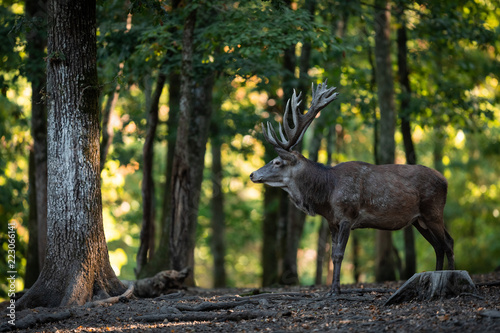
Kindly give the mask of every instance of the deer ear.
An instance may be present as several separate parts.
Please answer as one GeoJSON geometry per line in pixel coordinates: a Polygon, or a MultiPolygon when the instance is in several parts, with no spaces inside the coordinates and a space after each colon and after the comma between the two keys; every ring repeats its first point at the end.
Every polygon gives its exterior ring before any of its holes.
{"type": "Polygon", "coordinates": [[[282,159],[288,161],[293,164],[294,163],[297,161],[297,157],[294,153],[283,149],[278,147],[275,147],[275,150],[282,159]]]}

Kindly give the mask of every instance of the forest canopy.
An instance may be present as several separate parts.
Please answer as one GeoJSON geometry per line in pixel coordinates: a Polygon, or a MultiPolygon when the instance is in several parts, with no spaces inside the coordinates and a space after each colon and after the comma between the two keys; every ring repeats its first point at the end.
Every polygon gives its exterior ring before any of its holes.
{"type": "MultiPolygon", "coordinates": [[[[194,189],[189,199],[193,244],[185,248],[193,253],[184,260],[193,265],[193,284],[205,288],[226,286],[247,287],[285,283],[283,262],[296,260],[297,279],[288,280],[306,285],[331,281],[331,262],[319,259],[329,255],[321,217],[306,217],[306,223],[294,229],[298,234],[296,241],[288,234],[286,225],[294,220],[285,213],[294,209],[282,193],[251,182],[248,175],[277,156],[265,141],[259,124],[264,121],[280,121],[292,90],[302,91],[304,109],[311,100],[311,86],[326,81],[337,88],[340,97],[324,110],[306,133],[301,150],[306,157],[330,165],[355,160],[377,163],[381,120],[377,93],[375,32],[377,1],[284,0],[259,1],[166,1],[134,0],[97,2],[97,63],[101,136],[100,140],[102,211],[104,230],[112,268],[121,280],[134,280],[172,267],[168,259],[176,256],[171,243],[172,162],[179,145],[177,133],[181,133],[191,156],[187,156],[194,189]],[[184,76],[189,77],[189,119],[183,116],[182,91],[184,76]],[[186,64],[186,30],[193,15],[191,61],[186,64]],[[325,268],[317,279],[318,265],[325,268]]],[[[449,181],[444,221],[455,242],[456,267],[474,273],[490,272],[500,267],[500,84],[500,2],[496,0],[472,1],[395,1],[390,2],[390,55],[397,114],[395,140],[395,164],[415,162],[439,170],[449,181]],[[407,133],[415,150],[408,156],[407,133]]],[[[24,289],[29,273],[42,255],[28,245],[36,236],[29,223],[40,224],[39,187],[35,181],[41,147],[34,143],[46,124],[46,113],[33,109],[45,103],[45,74],[47,61],[64,61],[64,54],[46,54],[47,11],[43,6],[34,14],[28,1],[1,1],[0,28],[4,41],[0,46],[0,217],[3,229],[0,268],[7,272],[8,225],[16,225],[17,290],[24,289]]],[[[375,230],[355,230],[348,244],[341,277],[343,283],[375,281],[375,230]]],[[[416,272],[433,270],[435,263],[433,248],[415,232],[416,272]]],[[[403,231],[393,233],[396,278],[404,277],[405,241],[403,231]]],[[[8,296],[5,288],[0,296],[8,296]]]]}

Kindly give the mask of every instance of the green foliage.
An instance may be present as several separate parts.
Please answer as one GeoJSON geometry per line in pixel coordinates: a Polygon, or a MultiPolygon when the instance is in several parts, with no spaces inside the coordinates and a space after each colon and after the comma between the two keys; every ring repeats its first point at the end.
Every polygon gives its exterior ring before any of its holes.
{"type": "MultiPolygon", "coordinates": [[[[326,134],[326,125],[340,125],[343,146],[334,151],[335,161],[359,160],[373,162],[373,122],[377,104],[373,64],[373,9],[370,4],[353,1],[318,1],[313,21],[303,7],[304,1],[296,1],[297,10],[290,9],[283,1],[191,1],[188,6],[173,9],[170,2],[133,0],[128,7],[119,1],[98,2],[98,52],[99,78],[103,96],[108,96],[119,83],[121,90],[112,120],[115,135],[103,174],[102,189],[105,230],[112,263],[123,279],[133,279],[142,214],[141,181],[141,163],[146,124],[146,106],[152,83],[159,72],[170,73],[179,69],[181,61],[183,19],[188,11],[197,9],[198,14],[195,38],[194,80],[213,70],[217,73],[213,98],[214,120],[219,126],[223,153],[227,251],[226,262],[229,286],[258,286],[260,279],[262,196],[263,186],[250,183],[248,173],[263,165],[264,150],[258,122],[283,111],[282,50],[295,45],[298,58],[305,43],[312,43],[311,66],[306,79],[315,82],[328,78],[330,85],[337,86],[340,96],[335,105],[324,110],[316,123],[317,133],[326,134]],[[335,35],[342,18],[348,18],[343,35],[335,35]],[[131,25],[127,26],[128,13],[132,14],[131,25]]],[[[474,273],[491,271],[500,265],[499,220],[500,95],[498,50],[499,38],[498,1],[413,1],[395,1],[395,7],[404,8],[407,19],[411,93],[410,108],[404,116],[410,116],[419,163],[430,166],[442,164],[450,184],[445,219],[455,242],[457,267],[474,273]],[[441,160],[436,161],[436,150],[443,152],[441,160]]],[[[9,42],[0,44],[0,218],[3,223],[15,219],[19,224],[19,257],[21,263],[26,237],[23,232],[27,218],[29,124],[30,116],[26,78],[35,69],[26,67],[25,36],[38,22],[25,20],[14,3],[3,2],[0,8],[0,32],[9,42]]],[[[197,231],[196,280],[202,287],[210,287],[212,263],[211,253],[210,202],[212,196],[210,178],[211,155],[208,149],[197,231]]],[[[164,125],[169,116],[167,96],[160,101],[160,121],[155,149],[154,177],[156,186],[156,214],[159,221],[163,204],[167,142],[171,130],[164,125]]],[[[313,282],[318,220],[312,219],[306,225],[299,255],[299,269],[304,284],[313,282]]],[[[359,261],[363,282],[373,279],[374,233],[369,230],[356,230],[360,243],[359,261]]],[[[418,271],[434,269],[435,259],[432,247],[416,232],[418,271]]],[[[352,242],[347,247],[342,282],[352,282],[352,242]]],[[[397,162],[405,163],[402,139],[397,134],[397,162]]],[[[403,245],[401,232],[392,236],[401,256],[403,245]]],[[[326,143],[323,139],[319,155],[321,163],[326,161],[326,143]]],[[[287,85],[296,87],[302,78],[296,76],[287,85]]],[[[305,91],[303,105],[307,105],[310,91],[305,91]]],[[[5,269],[5,258],[2,254],[0,269],[5,269]]],[[[309,130],[305,147],[314,133],[309,130]]]]}

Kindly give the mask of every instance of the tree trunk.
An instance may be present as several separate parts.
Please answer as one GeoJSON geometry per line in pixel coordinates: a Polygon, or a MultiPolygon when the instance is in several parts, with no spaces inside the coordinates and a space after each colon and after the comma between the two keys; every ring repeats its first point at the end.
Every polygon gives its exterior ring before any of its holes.
{"type": "MultiPolygon", "coordinates": [[[[288,210],[286,218],[286,241],[285,250],[283,258],[283,269],[281,282],[287,285],[295,285],[299,283],[299,279],[297,265],[297,253],[300,243],[306,218],[306,214],[288,202],[288,210]]],[[[310,41],[305,41],[302,46],[301,55],[299,61],[299,69],[300,75],[297,88],[303,93],[303,100],[305,100],[305,95],[309,87],[309,77],[307,73],[310,66],[311,49],[312,49],[310,41]]],[[[295,54],[295,44],[285,51],[284,67],[285,71],[284,79],[285,103],[292,93],[292,88],[297,84],[293,84],[296,80],[294,76],[295,68],[297,61],[295,54]]],[[[315,5],[315,0],[306,0],[304,5],[306,10],[310,16],[311,21],[314,21],[315,5]]],[[[300,151],[303,143],[299,143],[296,149],[300,151]]]]}
{"type": "Polygon", "coordinates": [[[110,265],[103,227],[100,185],[99,150],[99,129],[98,86],[96,62],[96,1],[74,1],[70,3],[60,0],[52,0],[48,6],[49,20],[47,69],[48,127],[48,208],[47,254],[44,266],[38,280],[18,302],[18,308],[43,306],[50,307],[80,305],[94,298],[104,298],[120,294],[126,289],[116,277],[110,265]]]}
{"type": "Polygon", "coordinates": [[[433,154],[434,168],[442,174],[444,173],[444,168],[443,159],[444,155],[443,153],[443,149],[445,145],[445,135],[443,132],[443,128],[440,126],[438,126],[434,128],[434,133],[433,137],[434,139],[433,154]]]}
{"type": "MultiPolygon", "coordinates": [[[[101,173],[103,169],[106,162],[107,156],[114,137],[114,132],[112,127],[109,122],[112,115],[120,94],[121,87],[119,83],[115,82],[113,88],[108,94],[107,100],[105,106],[102,111],[102,137],[100,149],[101,149],[100,160],[100,165],[101,173]]],[[[128,13],[126,21],[126,28],[125,33],[129,32],[131,28],[132,24],[132,14],[128,13]]],[[[123,73],[124,62],[123,62],[119,64],[118,75],[120,77],[123,73]]],[[[130,5],[129,1],[126,1],[127,5],[130,5]]]]}
{"type": "MultiPolygon", "coordinates": [[[[263,241],[261,257],[262,271],[262,286],[265,287],[277,284],[279,283],[280,271],[281,264],[280,261],[280,240],[279,236],[280,204],[281,197],[283,190],[275,187],[264,186],[263,210],[262,229],[262,235],[263,241]]],[[[277,156],[272,146],[264,142],[265,153],[264,160],[267,163],[277,156]]],[[[277,99],[277,96],[270,96],[270,99],[277,99]]],[[[268,112],[273,112],[269,108],[268,112]]]]}
{"type": "Polygon", "coordinates": [[[180,110],[173,164],[172,174],[171,205],[171,231],[169,239],[170,259],[172,268],[179,271],[193,264],[191,260],[192,256],[190,252],[193,247],[193,232],[191,222],[190,214],[193,214],[190,205],[190,198],[192,186],[192,177],[190,167],[189,127],[191,122],[192,94],[192,87],[191,78],[193,71],[192,63],[193,51],[193,36],[196,20],[196,11],[192,10],[188,15],[184,23],[183,40],[181,78],[181,87],[180,110]]]}
{"type": "MultiPolygon", "coordinates": [[[[394,99],[394,94],[390,42],[390,8],[389,1],[385,0],[376,0],[375,3],[375,50],[376,72],[377,92],[380,110],[379,164],[390,164],[394,163],[395,157],[395,141],[394,137],[396,118],[394,99]]],[[[391,280],[395,280],[395,266],[393,254],[393,248],[391,232],[387,231],[378,230],[376,237],[376,271],[375,277],[377,282],[391,280]]]]}
{"type": "Polygon", "coordinates": [[[158,121],[159,102],[166,80],[166,75],[160,72],[157,79],[155,91],[150,104],[148,114],[148,118],[147,131],[145,141],[143,148],[143,167],[142,196],[143,200],[142,204],[143,210],[143,216],[140,237],[140,244],[137,256],[137,266],[135,272],[137,278],[144,277],[142,270],[145,265],[152,259],[154,246],[155,215],[154,184],[153,175],[154,143],[158,121]]]}
{"type": "MultiPolygon", "coordinates": [[[[280,254],[278,233],[279,233],[279,211],[281,195],[282,190],[280,188],[265,186],[264,198],[263,202],[264,208],[264,215],[262,223],[263,240],[262,257],[262,267],[263,271],[262,278],[262,286],[265,287],[279,283],[279,252],[280,254]]],[[[266,146],[266,155],[270,155],[270,149],[266,146]]],[[[275,154],[273,149],[271,154],[275,154]]]]}
{"type": "Polygon", "coordinates": [[[225,252],[225,226],[224,203],[224,195],[222,187],[223,171],[221,157],[221,143],[219,129],[219,125],[212,121],[211,145],[212,159],[212,198],[211,202],[212,210],[212,217],[211,221],[212,229],[212,236],[211,245],[214,264],[213,273],[214,282],[213,284],[214,288],[226,287],[225,252]]]}
{"type": "Polygon", "coordinates": [[[38,277],[40,272],[38,251],[37,232],[36,196],[35,172],[34,161],[34,153],[31,148],[29,156],[29,215],[27,228],[28,228],[29,239],[26,256],[26,272],[24,278],[24,282],[25,288],[29,288],[34,284],[38,277]]]}
{"type": "MultiPolygon", "coordinates": [[[[407,45],[406,24],[404,16],[404,8],[399,15],[399,20],[400,26],[397,31],[398,57],[398,73],[401,90],[401,99],[400,103],[401,107],[401,129],[405,150],[407,164],[416,164],[416,155],[411,134],[410,113],[409,106],[410,108],[411,88],[409,78],[409,71],[407,61],[407,45]]],[[[405,259],[405,263],[401,278],[408,279],[416,272],[416,255],[413,226],[410,226],[404,229],[405,259]]]]}
{"type": "Polygon", "coordinates": [[[102,138],[100,148],[100,169],[102,173],[107,157],[109,149],[113,140],[114,134],[113,129],[109,122],[115,106],[119,96],[120,89],[120,85],[116,84],[113,89],[108,95],[107,100],[102,112],[102,138]]]}
{"type": "MultiPolygon", "coordinates": [[[[47,40],[45,34],[43,24],[40,25],[32,29],[27,35],[27,41],[28,63],[26,67],[29,68],[28,77],[32,86],[32,98],[31,102],[32,118],[32,123],[31,132],[34,142],[34,173],[35,181],[33,189],[36,189],[35,193],[37,237],[30,237],[31,247],[32,250],[37,243],[37,256],[30,257],[39,261],[36,265],[31,261],[27,263],[27,271],[32,270],[31,274],[37,277],[44,263],[47,244],[47,114],[46,105],[43,101],[43,92],[46,82],[46,72],[44,59],[47,40]]],[[[40,19],[46,22],[46,0],[27,0],[25,4],[26,15],[33,19],[40,19]]],[[[32,279],[27,285],[34,283],[32,279]]]]}
{"type": "Polygon", "coordinates": [[[161,235],[159,239],[159,244],[155,252],[155,254],[147,264],[143,266],[141,276],[144,277],[150,277],[161,271],[170,270],[169,249],[169,244],[171,220],[171,192],[173,160],[176,141],[176,135],[179,111],[180,91],[180,75],[175,71],[169,75],[169,117],[167,121],[167,128],[168,132],[167,141],[166,168],[165,173],[166,181],[163,187],[163,199],[162,214],[160,224],[160,229],[161,235]]]}
{"type": "MultiPolygon", "coordinates": [[[[28,289],[37,279],[45,258],[47,219],[47,143],[46,104],[41,100],[46,81],[45,63],[42,59],[45,57],[46,37],[44,28],[41,24],[27,34],[28,69],[29,67],[28,77],[32,85],[32,99],[31,103],[32,117],[32,136],[34,141],[33,150],[30,154],[30,200],[29,239],[26,268],[25,285],[28,289]]],[[[32,19],[39,19],[46,22],[46,1],[40,1],[26,0],[25,5],[26,15],[32,19]]]]}
{"type": "Polygon", "coordinates": [[[212,110],[212,96],[214,81],[214,75],[210,72],[194,89],[194,95],[193,112],[190,123],[188,140],[189,148],[189,155],[191,179],[191,186],[189,198],[189,221],[191,233],[190,237],[189,258],[189,264],[193,273],[186,278],[185,284],[189,286],[194,286],[194,254],[196,242],[196,233],[201,186],[203,179],[204,162],[209,133],[212,110]]]}
{"type": "MultiPolygon", "coordinates": [[[[330,252],[329,240],[331,242],[327,220],[323,218],[318,231],[316,270],[315,284],[318,285],[322,284],[323,278],[323,270],[325,259],[329,266],[330,252]]],[[[334,145],[338,154],[342,151],[343,134],[343,130],[341,125],[336,126],[334,120],[337,114],[340,114],[340,105],[335,103],[335,112],[329,114],[330,124],[327,128],[326,144],[327,156],[326,165],[332,165],[334,145]]],[[[344,38],[345,29],[349,17],[348,12],[344,11],[340,13],[340,18],[336,23],[336,36],[340,38],[344,38]]],[[[343,53],[339,53],[335,58],[335,68],[333,82],[340,82],[342,69],[343,53]]],[[[314,143],[317,139],[319,141],[317,144],[311,145],[311,150],[314,152],[310,152],[311,160],[317,161],[318,155],[319,143],[322,137],[318,135],[318,138],[313,140],[314,143]]],[[[351,237],[355,238],[357,234],[353,233],[351,237]]],[[[338,158],[334,162],[339,163],[338,158]]]]}

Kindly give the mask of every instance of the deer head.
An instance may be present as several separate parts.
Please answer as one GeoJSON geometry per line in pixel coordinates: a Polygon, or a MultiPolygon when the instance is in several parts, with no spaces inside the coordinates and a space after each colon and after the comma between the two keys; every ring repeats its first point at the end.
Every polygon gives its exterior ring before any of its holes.
{"type": "Polygon", "coordinates": [[[264,183],[274,187],[280,187],[285,189],[289,186],[290,181],[305,159],[300,153],[292,150],[296,145],[300,143],[307,129],[319,112],[331,102],[337,98],[338,93],[334,93],[336,88],[327,88],[326,79],[324,83],[318,84],[315,90],[312,84],[312,99],[311,104],[307,113],[303,114],[299,111],[301,92],[298,96],[294,90],[292,97],[288,100],[282,122],[283,126],[279,123],[279,138],[273,126],[267,121],[267,131],[264,123],[262,126],[264,137],[274,148],[279,156],[249,176],[254,183],[264,183]],[[288,124],[289,112],[292,113],[293,128],[288,124]]]}

